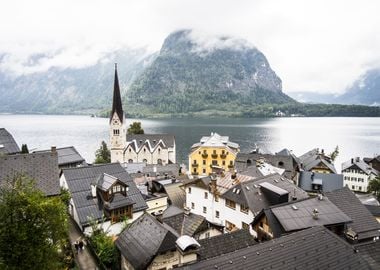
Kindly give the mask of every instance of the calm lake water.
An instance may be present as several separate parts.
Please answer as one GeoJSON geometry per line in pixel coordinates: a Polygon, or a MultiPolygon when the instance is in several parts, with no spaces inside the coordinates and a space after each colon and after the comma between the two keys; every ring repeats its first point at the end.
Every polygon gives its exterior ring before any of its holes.
{"type": "MultiPolygon", "coordinates": [[[[285,147],[292,150],[296,155],[300,155],[313,148],[318,147],[329,153],[333,151],[336,145],[339,145],[340,154],[335,164],[339,172],[342,162],[355,156],[370,157],[380,153],[380,118],[284,118],[262,119],[169,119],[149,120],[127,119],[128,124],[134,121],[141,121],[146,133],[170,133],[176,135],[177,151],[177,160],[186,163],[190,147],[193,143],[198,142],[203,135],[208,135],[212,132],[216,132],[222,135],[230,136],[230,140],[239,143],[242,151],[250,151],[256,143],[263,151],[276,152],[285,147]]],[[[24,115],[0,115],[0,127],[4,127],[11,132],[19,145],[26,143],[30,150],[39,149],[46,149],[53,145],[60,147],[73,145],[89,163],[93,161],[95,152],[102,140],[108,141],[108,119],[100,118],[92,118],[88,116],[24,115]]]]}

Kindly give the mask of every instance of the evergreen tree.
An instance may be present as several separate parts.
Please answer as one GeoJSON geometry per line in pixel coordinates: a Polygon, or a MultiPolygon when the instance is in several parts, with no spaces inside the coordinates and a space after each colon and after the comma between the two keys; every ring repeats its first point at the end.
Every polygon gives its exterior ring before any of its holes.
{"type": "Polygon", "coordinates": [[[95,154],[96,158],[94,162],[96,164],[106,163],[110,163],[111,161],[111,157],[110,150],[109,150],[105,141],[102,141],[101,144],[100,148],[98,150],[97,149],[95,154]]]}
{"type": "Polygon", "coordinates": [[[24,154],[29,153],[29,151],[27,145],[28,144],[22,144],[21,150],[21,154],[22,153],[24,154]]]}
{"type": "Polygon", "coordinates": [[[332,161],[336,161],[335,160],[339,154],[339,149],[338,144],[335,149],[330,155],[332,161]]]}
{"type": "Polygon", "coordinates": [[[0,263],[1,269],[60,269],[64,268],[62,256],[61,252],[65,249],[65,245],[67,242],[67,221],[68,221],[66,208],[59,196],[55,197],[47,197],[40,191],[36,189],[33,181],[25,176],[19,175],[7,181],[7,183],[0,188],[0,263]]]}
{"type": "Polygon", "coordinates": [[[141,126],[141,122],[133,122],[130,126],[127,131],[128,134],[144,134],[144,131],[141,126]]]}

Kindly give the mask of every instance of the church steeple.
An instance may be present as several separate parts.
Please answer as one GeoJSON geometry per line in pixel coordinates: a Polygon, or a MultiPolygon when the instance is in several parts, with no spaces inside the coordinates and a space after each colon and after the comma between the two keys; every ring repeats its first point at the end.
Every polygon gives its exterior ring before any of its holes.
{"type": "Polygon", "coordinates": [[[122,107],[122,104],[120,91],[118,78],[117,67],[117,63],[115,63],[115,72],[114,83],[113,102],[112,109],[110,117],[110,121],[112,120],[113,116],[115,113],[116,112],[122,124],[124,116],[124,115],[122,107]]]}

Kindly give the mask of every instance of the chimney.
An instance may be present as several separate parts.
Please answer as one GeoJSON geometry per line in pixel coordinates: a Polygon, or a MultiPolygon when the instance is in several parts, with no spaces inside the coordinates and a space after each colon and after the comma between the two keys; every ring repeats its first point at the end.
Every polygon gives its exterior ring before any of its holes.
{"type": "Polygon", "coordinates": [[[56,153],[56,146],[51,146],[51,151],[52,153],[56,153]]]}
{"type": "Polygon", "coordinates": [[[323,195],[322,194],[318,194],[318,200],[321,200],[319,201],[323,200],[323,195]]]}
{"type": "Polygon", "coordinates": [[[315,175],[313,171],[311,174],[311,180],[315,179],[314,178],[314,174],[315,175]]]}
{"type": "Polygon", "coordinates": [[[354,159],[352,157],[351,159],[351,164],[355,163],[354,162],[354,159]]]}
{"type": "Polygon", "coordinates": [[[153,168],[153,172],[157,173],[155,172],[157,172],[157,167],[155,165],[153,168]]]}
{"type": "Polygon", "coordinates": [[[360,161],[360,157],[356,157],[356,162],[359,162],[360,161]]]}
{"type": "Polygon", "coordinates": [[[189,216],[190,212],[190,208],[188,207],[184,207],[184,214],[187,216],[189,216]]]}
{"type": "Polygon", "coordinates": [[[318,216],[319,210],[318,212],[317,208],[315,208],[312,213],[313,219],[317,220],[319,217],[318,216]]]}
{"type": "Polygon", "coordinates": [[[91,194],[93,198],[96,198],[97,197],[96,192],[96,184],[91,184],[91,194]]]}
{"type": "Polygon", "coordinates": [[[217,178],[215,173],[212,173],[211,177],[210,175],[211,180],[210,185],[210,190],[213,195],[216,196],[217,186],[217,178]]]}

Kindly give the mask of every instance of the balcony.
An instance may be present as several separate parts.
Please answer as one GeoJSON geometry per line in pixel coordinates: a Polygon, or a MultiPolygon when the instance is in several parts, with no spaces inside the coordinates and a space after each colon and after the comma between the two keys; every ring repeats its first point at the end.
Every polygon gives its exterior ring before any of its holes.
{"type": "Polygon", "coordinates": [[[194,167],[198,167],[200,165],[197,163],[192,163],[191,166],[194,167]]]}
{"type": "Polygon", "coordinates": [[[220,154],[220,158],[223,159],[225,159],[227,155],[225,154],[220,154]]]}
{"type": "Polygon", "coordinates": [[[228,167],[228,168],[232,169],[230,168],[234,168],[234,165],[233,164],[229,164],[228,167]]]}
{"type": "Polygon", "coordinates": [[[217,154],[213,154],[211,155],[212,159],[217,159],[218,155],[217,154]]]}
{"type": "Polygon", "coordinates": [[[202,156],[202,158],[207,158],[208,156],[208,154],[207,153],[203,153],[202,156]]]}

